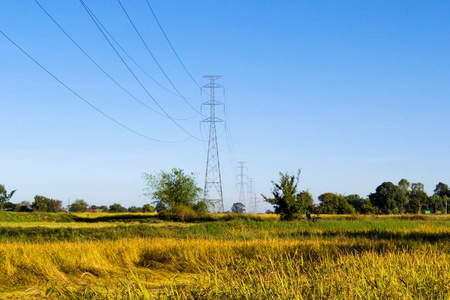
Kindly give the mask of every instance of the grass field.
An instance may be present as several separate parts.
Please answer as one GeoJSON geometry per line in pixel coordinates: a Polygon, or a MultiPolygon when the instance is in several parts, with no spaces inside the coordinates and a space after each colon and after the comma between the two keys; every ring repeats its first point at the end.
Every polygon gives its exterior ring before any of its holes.
{"type": "Polygon", "coordinates": [[[448,299],[450,295],[450,218],[446,216],[323,216],[316,224],[302,220],[281,223],[274,215],[241,217],[216,216],[208,221],[184,223],[180,222],[163,222],[149,215],[139,215],[134,219],[128,215],[101,215],[49,216],[34,214],[12,214],[0,213],[0,299],[396,299],[448,299]]]}

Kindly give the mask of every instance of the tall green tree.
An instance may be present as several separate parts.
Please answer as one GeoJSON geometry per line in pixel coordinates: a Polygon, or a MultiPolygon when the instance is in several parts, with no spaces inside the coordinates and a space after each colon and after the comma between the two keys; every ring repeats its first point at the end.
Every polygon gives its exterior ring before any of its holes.
{"type": "Polygon", "coordinates": [[[409,212],[414,213],[421,213],[423,208],[424,209],[428,209],[428,201],[429,199],[427,195],[424,191],[424,186],[423,184],[419,182],[420,183],[412,183],[411,186],[411,190],[409,193],[409,202],[408,206],[409,208],[409,212]]]}
{"type": "Polygon", "coordinates": [[[442,197],[446,196],[449,197],[450,197],[450,191],[448,185],[444,183],[440,182],[436,185],[434,192],[434,193],[442,197]]]}
{"type": "Polygon", "coordinates": [[[297,193],[297,189],[299,181],[301,170],[298,170],[297,175],[291,175],[288,173],[279,172],[280,178],[279,183],[272,181],[273,187],[272,192],[273,198],[269,198],[263,195],[262,196],[265,201],[273,205],[275,209],[275,213],[280,215],[280,220],[292,220],[295,216],[297,214],[303,210],[306,210],[308,204],[312,198],[309,193],[304,191],[300,193],[297,193]]]}
{"type": "Polygon", "coordinates": [[[14,194],[15,194],[16,190],[14,190],[9,193],[8,194],[4,186],[5,185],[0,184],[0,211],[2,211],[6,203],[8,203],[14,194]]]}
{"type": "Polygon", "coordinates": [[[428,198],[427,205],[427,209],[430,210],[435,213],[439,212],[444,213],[446,212],[445,202],[444,197],[446,197],[447,196],[442,197],[436,194],[434,194],[428,198]]]}
{"type": "Polygon", "coordinates": [[[190,208],[199,213],[205,213],[208,208],[208,204],[205,199],[201,198],[202,189],[197,186],[194,173],[186,174],[181,169],[173,168],[171,172],[160,171],[159,173],[151,174],[144,173],[143,176],[146,186],[144,195],[153,199],[156,206],[156,210],[159,212],[166,210],[174,212],[184,208],[190,208]]]}
{"type": "Polygon", "coordinates": [[[387,214],[394,214],[403,213],[407,207],[408,200],[399,187],[395,185],[391,182],[384,182],[376,188],[376,192],[369,195],[369,198],[373,206],[377,207],[382,213],[387,214]]]}
{"type": "Polygon", "coordinates": [[[398,186],[402,191],[405,195],[407,193],[409,189],[411,184],[410,183],[409,181],[403,178],[399,181],[398,186]]]}

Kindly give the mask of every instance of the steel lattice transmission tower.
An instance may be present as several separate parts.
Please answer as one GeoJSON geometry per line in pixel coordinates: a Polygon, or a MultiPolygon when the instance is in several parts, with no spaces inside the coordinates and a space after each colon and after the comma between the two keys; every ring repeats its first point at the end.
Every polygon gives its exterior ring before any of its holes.
{"type": "Polygon", "coordinates": [[[248,188],[249,198],[248,203],[249,203],[248,207],[248,211],[246,212],[250,213],[255,210],[253,201],[253,197],[254,179],[252,178],[248,178],[248,188]]]}
{"type": "Polygon", "coordinates": [[[202,87],[210,89],[210,100],[201,104],[210,106],[210,117],[205,119],[202,122],[210,123],[209,130],[209,134],[206,169],[204,193],[205,199],[207,199],[214,203],[216,212],[223,212],[224,210],[222,187],[220,168],[218,145],[216,127],[216,122],[223,122],[223,120],[215,117],[216,105],[224,105],[215,99],[215,89],[224,87],[214,82],[223,76],[218,75],[207,75],[202,77],[209,79],[210,83],[202,87]]]}
{"type": "MultiPolygon", "coordinates": [[[[239,171],[237,176],[239,177],[239,183],[238,181],[239,189],[239,202],[246,206],[245,199],[245,190],[244,188],[246,175],[244,174],[244,170],[247,168],[243,165],[247,162],[236,162],[238,163],[238,167],[237,168],[239,171]]],[[[250,207],[246,207],[246,211],[248,212],[249,208],[250,207]]]]}

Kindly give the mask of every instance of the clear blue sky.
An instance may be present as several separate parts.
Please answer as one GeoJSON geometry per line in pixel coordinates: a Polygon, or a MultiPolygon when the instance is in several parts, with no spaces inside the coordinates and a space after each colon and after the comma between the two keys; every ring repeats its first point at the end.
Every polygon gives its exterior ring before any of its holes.
{"type": "MultiPolygon", "coordinates": [[[[439,181],[450,183],[449,139],[450,83],[450,1],[157,1],[149,0],[160,22],[185,65],[200,85],[208,83],[201,75],[218,74],[225,76],[219,82],[225,86],[229,121],[237,161],[247,161],[248,177],[255,179],[257,194],[270,194],[272,180],[277,180],[279,171],[293,172],[302,167],[300,189],[309,189],[315,198],[326,192],[366,196],[384,181],[398,182],[401,178],[424,183],[426,192],[430,195],[439,181]]],[[[42,195],[63,201],[81,199],[96,205],[119,203],[125,206],[140,206],[150,201],[140,196],[145,185],[140,174],[178,167],[197,174],[197,181],[203,188],[206,159],[205,144],[195,139],[173,144],[160,143],[137,136],[107,119],[71,93],[0,35],[0,103],[1,119],[0,182],[9,190],[18,189],[13,202],[32,201],[35,195],[42,195]]],[[[64,83],[102,111],[130,128],[155,139],[179,141],[190,137],[172,122],[140,105],[114,84],[88,60],[33,1],[3,0],[0,12],[0,29],[64,83]]],[[[80,46],[103,68],[130,92],[153,109],[159,110],[121,62],[78,1],[39,0],[41,4],[80,46]]],[[[144,0],[121,1],[158,61],[178,89],[196,109],[201,103],[199,89],[185,72],[165,40],[144,0]]],[[[150,75],[168,89],[173,89],[140,41],[117,2],[84,0],[88,6],[116,39],[150,75]]],[[[153,97],[173,118],[191,118],[176,123],[200,138],[200,117],[180,98],[159,87],[134,66],[130,64],[153,97]]],[[[230,158],[223,125],[218,125],[219,145],[223,179],[225,210],[238,200],[235,176],[234,158],[230,158]]],[[[271,207],[267,204],[260,204],[260,212],[271,207]]],[[[224,101],[223,94],[218,90],[219,100],[224,101]]]]}

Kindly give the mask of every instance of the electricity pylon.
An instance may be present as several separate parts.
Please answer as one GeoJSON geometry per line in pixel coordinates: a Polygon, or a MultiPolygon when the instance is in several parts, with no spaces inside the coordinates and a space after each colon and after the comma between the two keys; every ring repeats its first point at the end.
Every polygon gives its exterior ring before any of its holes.
{"type": "MultiPolygon", "coordinates": [[[[245,188],[244,190],[245,179],[246,175],[244,175],[244,169],[246,169],[246,167],[244,167],[245,162],[236,162],[240,165],[237,168],[240,170],[237,176],[239,177],[239,184],[238,182],[239,188],[239,203],[242,203],[245,207],[245,188]]],[[[247,207],[247,212],[249,208],[250,207],[247,207]]]]}
{"type": "Polygon", "coordinates": [[[248,210],[247,212],[250,213],[255,210],[253,204],[254,206],[252,199],[253,201],[253,190],[254,184],[253,186],[254,180],[253,178],[249,178],[248,181],[248,190],[249,196],[248,203],[249,201],[248,210]]]}
{"type": "Polygon", "coordinates": [[[210,124],[209,129],[209,135],[207,157],[205,181],[204,194],[205,199],[211,201],[214,205],[214,210],[219,213],[224,211],[222,187],[220,168],[218,145],[217,141],[216,122],[223,122],[223,120],[216,118],[215,113],[216,105],[220,105],[224,104],[215,100],[215,88],[222,88],[223,86],[216,84],[215,80],[223,76],[217,75],[207,75],[202,77],[209,79],[210,83],[202,87],[210,89],[210,100],[201,104],[210,106],[210,117],[203,120],[202,122],[206,122],[210,124]]]}

